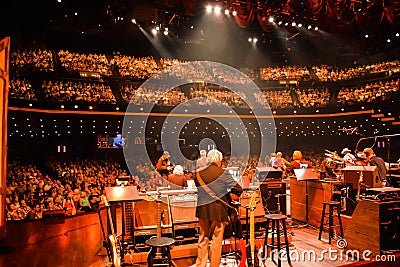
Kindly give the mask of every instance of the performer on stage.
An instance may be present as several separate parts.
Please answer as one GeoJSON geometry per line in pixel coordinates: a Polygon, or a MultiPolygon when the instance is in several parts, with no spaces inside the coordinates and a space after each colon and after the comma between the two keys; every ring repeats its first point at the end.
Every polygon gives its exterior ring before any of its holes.
{"type": "Polygon", "coordinates": [[[196,164],[196,170],[197,170],[201,168],[203,168],[207,166],[207,154],[206,150],[200,150],[200,157],[201,158],[197,159],[196,164]]]}
{"type": "Polygon", "coordinates": [[[363,151],[366,157],[367,164],[370,166],[377,166],[379,179],[383,182],[383,186],[390,186],[389,182],[387,181],[386,176],[387,172],[385,163],[383,159],[379,157],[376,156],[374,152],[371,148],[365,148],[363,151]]]}
{"type": "Polygon", "coordinates": [[[210,267],[216,267],[220,266],[221,255],[222,251],[222,243],[224,231],[229,215],[230,193],[240,196],[242,192],[242,188],[233,178],[229,173],[224,171],[221,167],[223,158],[222,153],[217,150],[209,150],[207,157],[209,166],[196,173],[195,182],[198,189],[198,201],[196,209],[196,216],[199,220],[198,256],[196,262],[196,267],[206,267],[208,258],[210,258],[210,267]],[[212,241],[209,249],[210,238],[212,241]]]}
{"type": "Polygon", "coordinates": [[[173,174],[168,175],[168,182],[170,182],[170,185],[171,189],[177,189],[177,190],[186,188],[188,187],[187,178],[184,173],[183,167],[181,165],[177,165],[174,167],[173,174]]]}
{"type": "Polygon", "coordinates": [[[299,169],[303,166],[301,165],[306,165],[308,169],[312,167],[312,164],[310,162],[303,159],[301,151],[295,150],[293,153],[293,160],[290,164],[290,170],[299,169]]]}
{"type": "Polygon", "coordinates": [[[117,134],[115,138],[113,140],[113,147],[119,147],[121,148],[125,146],[125,141],[121,134],[117,134]]]}
{"type": "Polygon", "coordinates": [[[162,155],[159,159],[156,165],[156,169],[163,178],[166,179],[170,173],[170,172],[173,168],[173,166],[169,160],[170,155],[168,151],[164,151],[162,155]]]}
{"type": "Polygon", "coordinates": [[[341,153],[341,154],[345,155],[343,157],[344,162],[345,160],[345,165],[348,166],[352,166],[356,165],[356,158],[353,154],[349,153],[352,151],[350,149],[346,148],[344,148],[341,153]]]}

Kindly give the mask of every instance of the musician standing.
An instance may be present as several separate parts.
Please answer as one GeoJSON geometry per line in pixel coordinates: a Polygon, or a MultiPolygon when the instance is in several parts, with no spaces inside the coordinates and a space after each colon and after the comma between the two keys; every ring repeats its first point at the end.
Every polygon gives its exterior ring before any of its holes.
{"type": "Polygon", "coordinates": [[[344,162],[345,160],[345,165],[348,166],[352,166],[356,165],[356,158],[352,153],[351,155],[351,150],[347,148],[344,148],[341,153],[341,154],[345,155],[343,157],[344,162]]]}
{"type": "Polygon", "coordinates": [[[205,150],[200,150],[200,157],[201,158],[197,159],[196,164],[196,169],[198,169],[203,168],[207,166],[207,151],[205,150]]]}
{"type": "Polygon", "coordinates": [[[198,256],[196,262],[196,267],[206,267],[208,258],[210,259],[210,267],[216,267],[220,266],[223,236],[225,227],[228,220],[229,212],[229,208],[227,205],[230,201],[230,193],[240,196],[242,192],[242,188],[233,178],[229,173],[224,171],[221,167],[223,158],[222,153],[215,149],[209,151],[207,156],[208,164],[207,168],[202,169],[196,173],[195,182],[198,189],[198,201],[196,209],[196,216],[199,220],[198,256]],[[210,238],[212,241],[209,249],[210,238]]]}
{"type": "Polygon", "coordinates": [[[170,161],[169,160],[170,155],[168,151],[164,151],[162,155],[159,159],[156,165],[156,169],[161,176],[165,179],[167,179],[168,175],[169,175],[171,170],[172,170],[172,165],[170,161]]]}
{"type": "Polygon", "coordinates": [[[366,157],[367,164],[370,166],[377,166],[378,170],[378,174],[380,181],[384,182],[383,183],[383,186],[390,186],[389,182],[387,181],[386,176],[387,172],[385,163],[383,159],[375,155],[374,151],[370,148],[365,148],[363,151],[366,157]]]}

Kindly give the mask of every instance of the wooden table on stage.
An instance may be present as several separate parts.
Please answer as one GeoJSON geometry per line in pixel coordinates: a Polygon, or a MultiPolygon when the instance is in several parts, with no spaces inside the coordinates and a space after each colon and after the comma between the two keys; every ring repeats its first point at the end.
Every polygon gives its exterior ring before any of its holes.
{"type": "Polygon", "coordinates": [[[335,185],[342,183],[339,181],[332,181],[312,180],[308,180],[307,183],[305,181],[299,181],[294,177],[290,177],[290,208],[291,212],[290,213],[292,218],[306,223],[306,184],[307,184],[309,197],[308,202],[309,203],[308,210],[309,215],[308,218],[308,222],[310,225],[319,226],[322,214],[322,201],[328,201],[332,200],[335,185]]]}

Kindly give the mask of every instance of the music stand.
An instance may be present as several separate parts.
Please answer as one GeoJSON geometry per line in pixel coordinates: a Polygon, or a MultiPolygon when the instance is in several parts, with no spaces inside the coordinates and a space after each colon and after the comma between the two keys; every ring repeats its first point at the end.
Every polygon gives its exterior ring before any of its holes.
{"type": "Polygon", "coordinates": [[[308,180],[319,180],[318,174],[312,169],[311,168],[307,168],[305,169],[294,169],[294,172],[298,181],[305,181],[306,197],[306,223],[305,227],[307,227],[309,226],[308,222],[309,218],[309,199],[308,184],[308,180]]]}
{"type": "MultiPolygon", "coordinates": [[[[116,202],[122,202],[122,223],[126,222],[125,221],[125,202],[127,201],[131,201],[133,202],[132,207],[132,227],[131,225],[132,238],[134,239],[134,235],[133,231],[135,222],[134,207],[134,202],[140,200],[140,196],[136,186],[118,186],[116,187],[105,187],[105,194],[107,199],[109,203],[116,202]]],[[[122,244],[120,253],[121,259],[121,263],[123,263],[124,259],[124,247],[122,244]]],[[[134,240],[131,241],[133,241],[134,244],[134,240]]],[[[124,232],[123,235],[124,237],[124,232]]]]}

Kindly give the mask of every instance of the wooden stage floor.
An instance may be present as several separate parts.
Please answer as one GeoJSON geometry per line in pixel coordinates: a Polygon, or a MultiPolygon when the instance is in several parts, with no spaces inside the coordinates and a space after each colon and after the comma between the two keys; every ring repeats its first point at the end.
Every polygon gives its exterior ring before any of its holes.
{"type": "MultiPolygon", "coordinates": [[[[293,233],[290,251],[292,262],[291,266],[298,267],[327,267],[345,265],[357,262],[351,258],[346,258],[344,251],[341,256],[340,249],[338,249],[336,240],[332,240],[332,245],[328,244],[327,236],[327,232],[324,232],[322,240],[318,240],[318,230],[314,228],[293,228],[293,233]],[[311,255],[311,261],[308,256],[309,254],[315,252],[315,257],[311,255]],[[329,250],[331,250],[331,257],[329,257],[329,250]],[[321,260],[321,255],[325,256],[321,260]]],[[[175,246],[171,251],[173,262],[176,267],[185,267],[194,266],[196,258],[195,254],[197,250],[196,244],[186,244],[188,245],[175,246]]],[[[147,266],[146,259],[148,253],[139,253],[133,254],[129,263],[127,266],[135,266],[142,267],[147,266]]],[[[238,266],[238,263],[234,259],[227,257],[229,258],[223,258],[220,266],[238,266]]],[[[277,266],[277,264],[268,259],[263,262],[265,267],[273,266],[277,266]]],[[[103,262],[102,266],[109,266],[107,258],[103,256],[103,262]]],[[[289,266],[288,261],[284,260],[282,262],[282,266],[289,266]]],[[[275,255],[275,261],[277,262],[277,258],[275,255]]]]}

